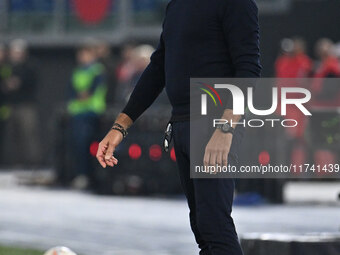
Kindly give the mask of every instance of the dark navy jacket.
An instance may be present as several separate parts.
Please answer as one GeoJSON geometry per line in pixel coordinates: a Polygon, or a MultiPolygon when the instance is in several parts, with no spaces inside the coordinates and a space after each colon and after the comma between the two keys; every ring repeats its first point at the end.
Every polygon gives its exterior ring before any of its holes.
{"type": "Polygon", "coordinates": [[[261,72],[259,46],[259,35],[258,12],[257,6],[253,0],[171,0],[167,8],[163,29],[158,47],[151,57],[151,62],[142,75],[135,88],[128,103],[123,112],[135,120],[152,104],[161,91],[165,87],[172,106],[174,116],[188,115],[190,111],[190,101],[189,97],[190,91],[190,77],[238,77],[242,78],[259,77],[261,72]]]}

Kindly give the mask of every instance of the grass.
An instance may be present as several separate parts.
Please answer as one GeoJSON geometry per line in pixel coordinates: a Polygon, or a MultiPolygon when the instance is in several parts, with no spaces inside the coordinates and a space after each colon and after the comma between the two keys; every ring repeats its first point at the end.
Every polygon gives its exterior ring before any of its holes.
{"type": "Polygon", "coordinates": [[[42,255],[44,252],[36,250],[28,249],[16,248],[0,246],[0,255],[42,255]]]}

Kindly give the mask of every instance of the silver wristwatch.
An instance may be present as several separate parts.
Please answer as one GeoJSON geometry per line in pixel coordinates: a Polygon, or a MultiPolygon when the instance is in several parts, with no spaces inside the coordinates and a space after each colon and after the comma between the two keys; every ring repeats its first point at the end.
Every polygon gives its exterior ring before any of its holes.
{"type": "Polygon", "coordinates": [[[226,124],[216,124],[215,128],[216,126],[216,128],[221,130],[224,133],[229,133],[233,134],[235,129],[228,123],[224,123],[226,124]]]}

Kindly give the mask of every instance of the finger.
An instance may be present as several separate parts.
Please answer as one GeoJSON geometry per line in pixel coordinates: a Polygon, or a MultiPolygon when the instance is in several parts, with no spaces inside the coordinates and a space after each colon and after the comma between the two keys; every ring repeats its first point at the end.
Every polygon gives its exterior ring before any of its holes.
{"type": "Polygon", "coordinates": [[[100,143],[98,148],[97,151],[97,155],[96,155],[97,157],[100,156],[104,155],[106,153],[107,145],[108,144],[102,144],[100,143]]]}
{"type": "Polygon", "coordinates": [[[111,161],[113,161],[111,162],[118,161],[117,158],[116,159],[113,155],[108,159],[106,160],[111,161]]]}
{"type": "Polygon", "coordinates": [[[112,160],[110,158],[109,160],[105,159],[106,164],[112,167],[114,166],[114,164],[112,160]]]}
{"type": "Polygon", "coordinates": [[[211,154],[210,152],[210,158],[209,165],[212,166],[216,166],[216,161],[217,153],[216,152],[212,152],[211,154]]]}
{"type": "Polygon", "coordinates": [[[116,165],[118,164],[118,161],[113,155],[108,161],[113,164],[116,165]]]}
{"type": "Polygon", "coordinates": [[[106,164],[110,165],[108,166],[113,166],[113,164],[110,159],[113,157],[113,153],[115,149],[115,146],[113,144],[109,144],[109,145],[106,152],[105,156],[105,160],[106,164]]]}
{"type": "Polygon", "coordinates": [[[228,163],[228,153],[226,152],[224,152],[222,156],[222,165],[226,167],[227,167],[228,163]]]}
{"type": "Polygon", "coordinates": [[[106,164],[104,159],[104,155],[100,153],[96,155],[96,157],[98,161],[103,168],[106,168],[106,164]]]}
{"type": "Polygon", "coordinates": [[[103,168],[106,168],[106,164],[104,158],[104,154],[105,150],[104,146],[99,146],[98,148],[96,157],[98,161],[103,168]]]}
{"type": "Polygon", "coordinates": [[[216,163],[217,165],[222,166],[222,152],[218,152],[216,158],[216,163]]]}
{"type": "Polygon", "coordinates": [[[210,152],[206,150],[204,155],[203,162],[203,163],[206,168],[209,164],[210,154],[210,152]]]}
{"type": "Polygon", "coordinates": [[[106,168],[107,164],[106,165],[105,161],[103,157],[97,157],[97,159],[100,164],[103,168],[106,168]]]}
{"type": "Polygon", "coordinates": [[[113,153],[115,149],[115,146],[113,144],[109,144],[106,151],[105,156],[105,160],[109,160],[113,157],[113,153]]]}
{"type": "Polygon", "coordinates": [[[209,166],[212,166],[211,174],[215,174],[217,173],[216,168],[216,158],[217,156],[216,152],[214,152],[210,154],[210,159],[209,166]]]}

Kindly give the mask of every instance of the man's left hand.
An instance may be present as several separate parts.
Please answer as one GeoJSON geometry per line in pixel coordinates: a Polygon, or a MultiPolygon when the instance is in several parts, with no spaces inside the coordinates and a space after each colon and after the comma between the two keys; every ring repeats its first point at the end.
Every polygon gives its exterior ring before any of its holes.
{"type": "Polygon", "coordinates": [[[223,166],[227,166],[228,162],[228,156],[230,149],[233,135],[230,133],[224,133],[220,130],[215,130],[215,131],[208,143],[205,150],[204,161],[204,165],[207,166],[214,166],[218,165],[223,166]]]}

